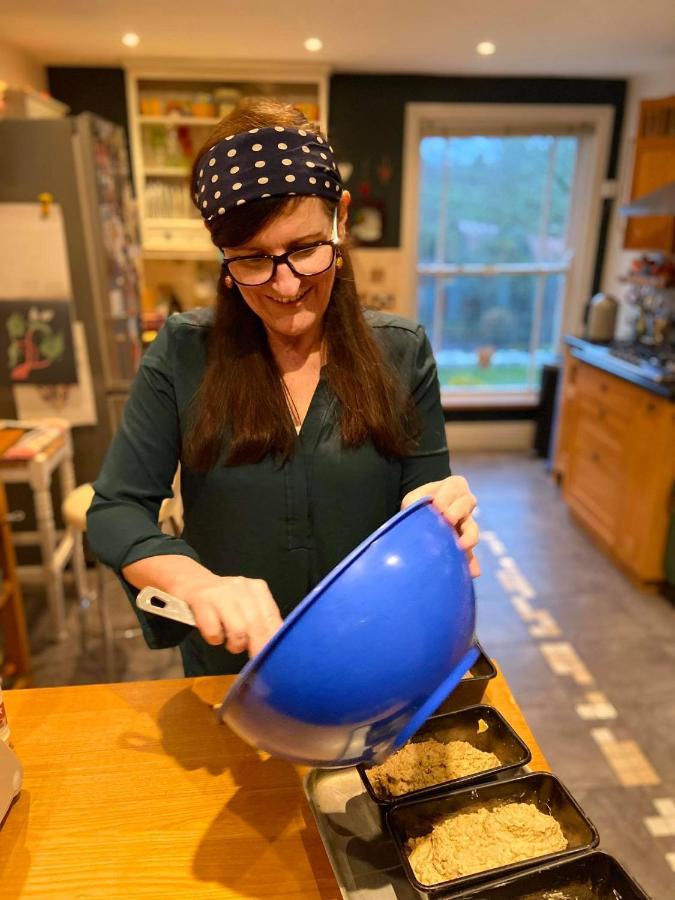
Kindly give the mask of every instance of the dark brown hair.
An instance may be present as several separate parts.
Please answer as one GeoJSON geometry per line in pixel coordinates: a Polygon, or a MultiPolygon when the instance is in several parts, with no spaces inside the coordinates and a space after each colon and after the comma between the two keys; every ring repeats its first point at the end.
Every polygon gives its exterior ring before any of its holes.
{"type": "MultiPolygon", "coordinates": [[[[285,460],[293,451],[297,438],[278,369],[268,343],[263,323],[244,301],[236,285],[227,289],[221,272],[214,322],[207,339],[207,368],[192,405],[192,426],[183,445],[183,461],[193,470],[203,472],[219,464],[224,439],[228,438],[229,450],[225,465],[256,463],[269,453],[285,460]]],[[[418,431],[418,420],[412,400],[380,350],[364,318],[355,286],[349,255],[342,244],[343,267],[337,270],[331,296],[324,318],[328,382],[339,403],[342,441],[346,447],[358,447],[370,437],[378,452],[390,458],[403,456],[414,448],[418,431]]],[[[205,151],[227,135],[277,125],[319,131],[299,110],[272,100],[250,98],[221,121],[197,154],[193,165],[191,190],[194,197],[199,160],[205,151]]],[[[292,211],[304,197],[270,197],[233,209],[211,221],[210,231],[213,242],[218,248],[242,246],[269,223],[292,211]]],[[[331,219],[337,202],[321,198],[331,219]]]]}

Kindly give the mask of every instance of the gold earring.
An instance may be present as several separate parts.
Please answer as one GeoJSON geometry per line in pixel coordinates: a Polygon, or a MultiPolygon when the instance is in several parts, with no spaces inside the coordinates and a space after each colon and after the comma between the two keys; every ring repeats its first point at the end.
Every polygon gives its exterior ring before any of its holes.
{"type": "Polygon", "coordinates": [[[344,262],[343,257],[339,255],[336,260],[336,268],[340,270],[343,266],[344,262]]]}
{"type": "Polygon", "coordinates": [[[225,286],[229,289],[232,289],[233,285],[233,279],[228,274],[224,279],[225,286]]]}

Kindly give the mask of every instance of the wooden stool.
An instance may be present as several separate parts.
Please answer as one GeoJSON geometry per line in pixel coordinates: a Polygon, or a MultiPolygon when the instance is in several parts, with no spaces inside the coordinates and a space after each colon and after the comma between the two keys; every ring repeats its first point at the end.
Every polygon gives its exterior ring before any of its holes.
{"type": "MultiPolygon", "coordinates": [[[[141,632],[140,628],[129,628],[116,632],[112,624],[105,587],[105,566],[96,560],[96,588],[93,598],[87,593],[79,594],[80,610],[84,613],[94,599],[98,610],[103,648],[106,677],[110,681],[115,678],[115,640],[119,638],[128,638],[138,636],[141,632]]],[[[91,484],[85,483],[71,491],[62,503],[62,512],[64,520],[77,536],[81,551],[83,537],[87,529],[87,513],[94,496],[94,490],[91,484]]],[[[159,520],[160,527],[176,535],[182,526],[179,496],[175,496],[164,501],[160,509],[159,520]]],[[[82,636],[84,642],[85,630],[85,623],[82,617],[82,636]]]]}
{"type": "Polygon", "coordinates": [[[33,493],[37,524],[37,531],[14,532],[13,539],[15,546],[40,544],[42,564],[38,573],[20,570],[20,576],[26,580],[36,580],[44,584],[51,616],[54,639],[62,640],[67,636],[63,580],[64,570],[68,563],[72,561],[77,592],[80,597],[87,594],[86,573],[82,545],[73,528],[67,527],[62,535],[56,529],[51,492],[52,474],[58,470],[62,498],[66,497],[75,487],[72,440],[69,428],[65,428],[46,448],[30,459],[10,461],[0,459],[0,480],[6,483],[29,482],[33,493]]]}
{"type": "Polygon", "coordinates": [[[16,562],[11,530],[8,518],[6,494],[4,486],[0,481],[0,566],[2,570],[2,577],[0,595],[0,628],[4,642],[4,658],[0,671],[2,678],[11,678],[15,687],[29,686],[27,678],[31,665],[30,654],[21,588],[16,572],[16,562]]]}

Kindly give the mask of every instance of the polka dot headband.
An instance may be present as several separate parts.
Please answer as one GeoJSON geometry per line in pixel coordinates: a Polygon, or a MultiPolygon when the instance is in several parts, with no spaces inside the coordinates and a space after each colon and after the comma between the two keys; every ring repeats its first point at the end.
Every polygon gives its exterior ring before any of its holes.
{"type": "Polygon", "coordinates": [[[277,196],[310,195],[339,199],[344,192],[332,149],[323,137],[306,130],[276,126],[251,130],[224,138],[204,154],[199,161],[195,201],[203,218],[207,222],[235,207],[262,198],[277,196]]]}

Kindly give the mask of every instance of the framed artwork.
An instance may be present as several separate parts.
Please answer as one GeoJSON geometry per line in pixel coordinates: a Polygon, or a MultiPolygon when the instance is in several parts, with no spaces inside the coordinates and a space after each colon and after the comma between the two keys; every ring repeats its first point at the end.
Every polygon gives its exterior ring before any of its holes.
{"type": "Polygon", "coordinates": [[[71,317],[71,305],[69,301],[57,300],[19,300],[3,299],[0,303],[0,376],[4,382],[14,385],[61,385],[78,383],[77,376],[71,317]]]}
{"type": "Polygon", "coordinates": [[[354,240],[357,246],[369,246],[382,244],[385,225],[384,204],[377,200],[355,198],[351,205],[350,235],[354,240]]]}

